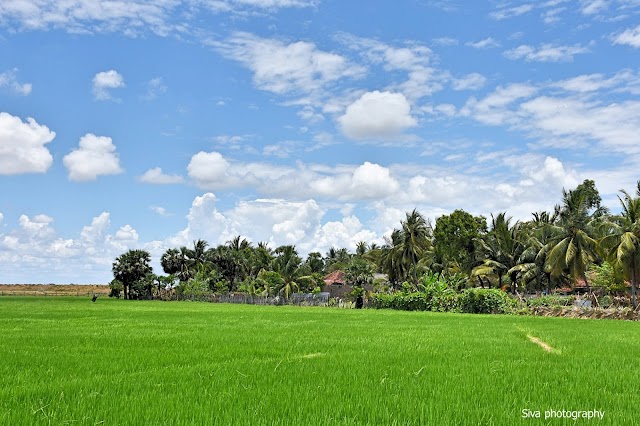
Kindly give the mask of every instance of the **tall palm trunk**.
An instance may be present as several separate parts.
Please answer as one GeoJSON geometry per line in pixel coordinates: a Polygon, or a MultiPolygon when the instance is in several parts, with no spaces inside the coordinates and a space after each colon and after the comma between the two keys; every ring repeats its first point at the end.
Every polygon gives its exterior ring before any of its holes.
{"type": "Polygon", "coordinates": [[[631,292],[632,302],[634,310],[638,308],[636,291],[637,285],[637,276],[636,267],[634,266],[631,271],[631,292]]]}

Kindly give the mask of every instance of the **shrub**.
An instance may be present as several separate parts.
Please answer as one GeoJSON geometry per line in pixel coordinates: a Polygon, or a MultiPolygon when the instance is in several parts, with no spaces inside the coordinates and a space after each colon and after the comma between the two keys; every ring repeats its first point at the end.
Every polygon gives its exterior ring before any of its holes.
{"type": "Polygon", "coordinates": [[[532,307],[557,307],[568,306],[572,305],[574,300],[575,300],[575,296],[546,295],[545,296],[535,297],[527,299],[527,306],[532,307]]]}
{"type": "Polygon", "coordinates": [[[462,312],[471,313],[496,314],[503,314],[513,312],[516,306],[516,301],[503,291],[496,289],[471,288],[463,291],[460,295],[459,302],[462,312]]]}
{"type": "Polygon", "coordinates": [[[111,297],[120,298],[124,287],[121,281],[114,279],[109,284],[110,291],[109,295],[110,299],[111,297]]]}

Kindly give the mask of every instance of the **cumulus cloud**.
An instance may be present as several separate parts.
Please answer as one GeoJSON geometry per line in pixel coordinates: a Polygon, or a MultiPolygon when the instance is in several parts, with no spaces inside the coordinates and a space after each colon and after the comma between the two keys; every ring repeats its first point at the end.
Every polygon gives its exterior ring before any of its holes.
{"type": "Polygon", "coordinates": [[[640,25],[636,26],[637,27],[627,29],[619,34],[612,36],[613,44],[627,45],[636,48],[640,48],[640,25]]]}
{"type": "Polygon", "coordinates": [[[0,112],[0,175],[10,175],[28,173],[45,173],[53,163],[53,157],[45,145],[53,140],[57,135],[46,126],[38,124],[34,119],[29,117],[25,123],[19,117],[13,116],[5,112],[0,112]]]}
{"type": "Polygon", "coordinates": [[[19,83],[16,76],[18,69],[16,68],[13,69],[0,74],[0,88],[5,87],[17,94],[25,96],[30,94],[32,90],[32,85],[29,83],[19,83]]]}
{"type": "Polygon", "coordinates": [[[104,212],[93,218],[90,225],[84,226],[78,235],[67,238],[60,237],[53,226],[54,219],[42,213],[34,216],[21,215],[15,228],[11,229],[4,234],[0,233],[0,271],[5,282],[38,283],[48,282],[65,283],[107,283],[111,278],[111,264],[116,257],[126,250],[138,247],[138,233],[129,225],[124,225],[114,234],[109,233],[111,225],[109,212],[104,212]],[[20,269],[14,266],[20,264],[20,269]]]}
{"type": "Polygon", "coordinates": [[[530,62],[572,62],[575,55],[589,53],[589,48],[578,44],[571,46],[550,44],[549,42],[538,47],[527,45],[521,45],[513,49],[504,52],[504,56],[512,60],[523,59],[530,62]]]}
{"type": "Polygon", "coordinates": [[[314,199],[299,201],[288,201],[280,199],[261,199],[241,201],[228,210],[222,212],[217,209],[217,198],[211,192],[195,197],[187,217],[188,223],[186,228],[167,241],[169,246],[189,244],[195,239],[204,238],[212,244],[222,244],[238,235],[245,236],[255,243],[262,241],[267,242],[272,247],[283,245],[295,245],[302,255],[312,251],[327,251],[331,246],[344,247],[354,250],[357,242],[362,240],[382,242],[376,233],[366,228],[355,215],[348,215],[337,221],[322,222],[326,212],[314,199]]]}
{"type": "Polygon", "coordinates": [[[95,75],[92,82],[93,84],[93,92],[96,100],[118,100],[112,97],[110,90],[125,87],[123,76],[114,70],[108,70],[110,71],[100,72],[95,75]]]}
{"type": "Polygon", "coordinates": [[[198,182],[200,186],[212,188],[222,187],[226,186],[225,184],[230,164],[219,152],[203,152],[201,151],[192,157],[188,165],[187,170],[190,177],[198,182]]]}
{"type": "Polygon", "coordinates": [[[160,167],[156,167],[146,171],[143,175],[138,178],[141,182],[145,183],[154,184],[178,184],[184,182],[184,178],[179,175],[173,175],[165,174],[160,167]]]}
{"type": "Polygon", "coordinates": [[[353,139],[387,139],[399,136],[404,131],[417,125],[417,121],[411,116],[411,107],[405,96],[400,93],[374,91],[365,93],[357,100],[347,107],[345,113],[338,119],[342,132],[347,136],[353,139]]]}
{"type": "Polygon", "coordinates": [[[73,181],[86,181],[95,180],[98,176],[105,175],[115,175],[123,172],[119,162],[119,158],[116,152],[116,148],[110,137],[98,136],[90,133],[83,136],[79,142],[79,148],[74,150],[63,158],[63,163],[69,173],[69,179],[73,181]]]}
{"type": "Polygon", "coordinates": [[[275,39],[262,38],[246,32],[236,32],[230,37],[223,41],[212,41],[208,43],[225,56],[241,63],[253,72],[253,81],[258,88],[278,94],[306,94],[316,92],[328,84],[346,77],[356,77],[362,75],[363,69],[350,63],[347,58],[338,54],[323,51],[317,48],[313,43],[302,41],[288,43],[275,39]]]}

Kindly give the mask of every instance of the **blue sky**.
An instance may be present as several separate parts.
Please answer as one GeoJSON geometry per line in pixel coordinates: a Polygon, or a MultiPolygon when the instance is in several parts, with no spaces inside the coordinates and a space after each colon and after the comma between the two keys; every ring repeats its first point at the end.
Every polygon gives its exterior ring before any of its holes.
{"type": "Polygon", "coordinates": [[[203,238],[215,246],[237,235],[272,245],[294,244],[302,254],[335,246],[353,249],[358,241],[381,242],[410,209],[416,208],[432,220],[457,208],[484,215],[506,211],[516,219],[527,219],[533,211],[550,209],[559,201],[562,188],[573,188],[585,178],[594,179],[608,207],[616,209],[618,189],[634,190],[640,163],[640,2],[636,0],[553,0],[540,2],[413,0],[399,2],[315,0],[162,0],[158,1],[48,0],[3,0],[0,9],[0,283],[107,283],[113,258],[130,248],[150,250],[158,273],[158,259],[165,250],[203,238]]]}

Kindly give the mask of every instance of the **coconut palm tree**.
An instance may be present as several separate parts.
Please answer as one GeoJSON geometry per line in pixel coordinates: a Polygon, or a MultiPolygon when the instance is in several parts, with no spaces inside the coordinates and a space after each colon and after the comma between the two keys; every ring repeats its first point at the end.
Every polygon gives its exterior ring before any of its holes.
{"type": "Polygon", "coordinates": [[[476,251],[483,263],[472,270],[472,276],[479,276],[494,275],[498,277],[498,287],[502,287],[503,276],[509,274],[511,279],[512,292],[515,291],[515,283],[516,273],[508,274],[511,269],[517,265],[520,258],[526,247],[522,240],[519,223],[511,224],[511,217],[507,218],[505,211],[494,217],[492,214],[491,228],[489,232],[483,236],[475,239],[476,251]]]}
{"type": "Polygon", "coordinates": [[[401,222],[402,227],[401,232],[401,255],[402,261],[405,265],[405,270],[412,270],[414,287],[418,285],[417,268],[418,262],[430,247],[431,243],[431,226],[415,208],[411,213],[406,213],[406,220],[401,222]]]}
{"type": "Polygon", "coordinates": [[[586,275],[586,271],[590,263],[597,259],[597,242],[592,236],[595,231],[592,221],[592,217],[589,211],[590,207],[590,200],[587,192],[579,188],[569,191],[563,190],[563,204],[560,209],[558,222],[554,229],[558,236],[549,243],[545,266],[545,271],[551,274],[552,278],[557,278],[566,272],[574,281],[580,279],[584,281],[589,292],[590,289],[586,275]]]}
{"type": "Polygon", "coordinates": [[[637,187],[636,197],[632,197],[627,191],[621,190],[623,197],[618,196],[622,209],[620,215],[611,217],[610,221],[613,226],[611,234],[601,239],[600,244],[613,265],[622,268],[631,285],[631,296],[634,309],[638,307],[636,291],[640,277],[640,181],[637,182],[637,187]]]}
{"type": "Polygon", "coordinates": [[[299,275],[299,270],[302,260],[298,255],[295,246],[288,245],[278,247],[275,251],[276,257],[273,262],[273,270],[278,273],[283,279],[283,283],[282,287],[278,289],[279,293],[284,295],[286,299],[294,292],[299,290],[299,286],[296,281],[299,275]]]}

